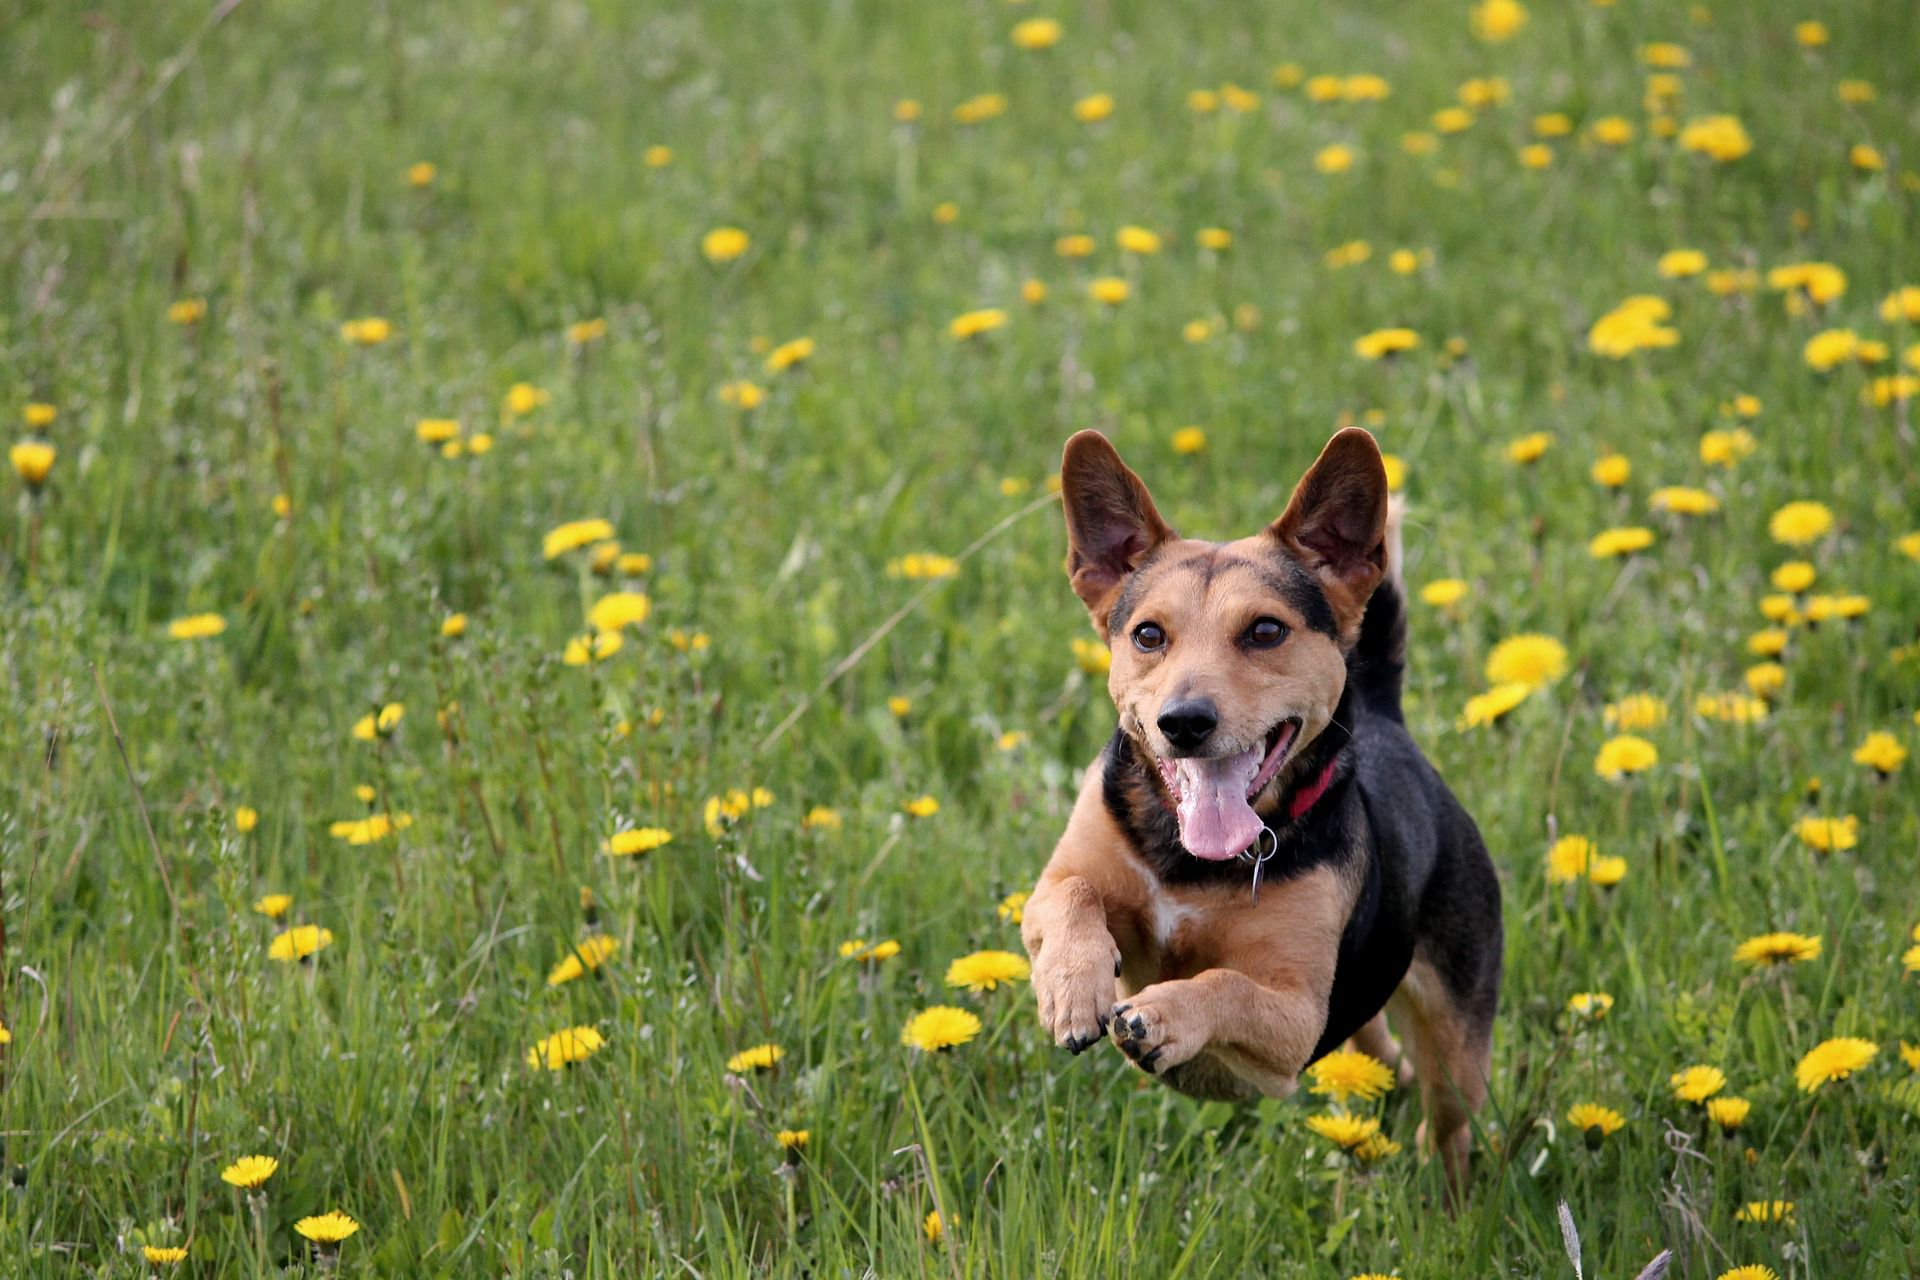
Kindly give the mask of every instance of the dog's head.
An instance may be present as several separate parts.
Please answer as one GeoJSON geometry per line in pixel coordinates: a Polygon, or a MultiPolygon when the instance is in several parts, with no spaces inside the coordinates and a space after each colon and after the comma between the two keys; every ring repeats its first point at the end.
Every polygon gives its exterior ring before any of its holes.
{"type": "Polygon", "coordinates": [[[1153,765],[1178,815],[1182,843],[1191,854],[1211,860],[1228,859],[1253,845],[1263,824],[1253,807],[1287,775],[1287,766],[1328,727],[1345,689],[1347,664],[1369,598],[1385,572],[1388,486],[1379,450],[1368,432],[1351,427],[1336,434],[1297,486],[1284,513],[1258,534],[1224,543],[1183,539],[1162,520],[1144,484],[1100,433],[1080,431],[1066,445],[1061,471],[1071,581],[1113,654],[1108,685],[1125,731],[1153,765]]]}

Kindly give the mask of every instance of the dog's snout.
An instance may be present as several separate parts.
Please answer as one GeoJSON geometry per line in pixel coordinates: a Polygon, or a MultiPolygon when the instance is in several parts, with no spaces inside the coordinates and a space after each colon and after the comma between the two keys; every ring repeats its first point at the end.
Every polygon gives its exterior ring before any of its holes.
{"type": "Polygon", "coordinates": [[[1188,755],[1198,750],[1218,725],[1217,709],[1211,700],[1203,698],[1187,698],[1170,703],[1163,708],[1155,723],[1175,752],[1188,755]]]}

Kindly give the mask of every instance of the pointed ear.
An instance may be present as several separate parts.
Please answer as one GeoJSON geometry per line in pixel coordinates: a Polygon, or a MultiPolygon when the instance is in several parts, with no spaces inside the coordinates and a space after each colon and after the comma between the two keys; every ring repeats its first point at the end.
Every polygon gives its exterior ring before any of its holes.
{"type": "Polygon", "coordinates": [[[1104,632],[1108,615],[1125,579],[1151,550],[1178,535],[1160,518],[1144,483],[1129,469],[1106,439],[1096,431],[1086,430],[1071,437],[1064,450],[1061,473],[1063,502],[1069,538],[1068,570],[1074,590],[1087,607],[1097,627],[1104,632]]]}
{"type": "Polygon", "coordinates": [[[1386,571],[1387,481],[1379,449],[1368,431],[1351,427],[1336,433],[1299,483],[1283,515],[1268,528],[1286,552],[1316,575],[1334,610],[1343,635],[1358,626],[1368,599],[1386,571]]]}

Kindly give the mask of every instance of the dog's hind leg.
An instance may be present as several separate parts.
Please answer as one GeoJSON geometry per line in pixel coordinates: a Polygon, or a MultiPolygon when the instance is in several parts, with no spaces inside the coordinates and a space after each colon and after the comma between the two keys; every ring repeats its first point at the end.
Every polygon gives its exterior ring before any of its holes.
{"type": "Polygon", "coordinates": [[[1446,1177],[1449,1203],[1457,1207],[1466,1193],[1472,1120],[1486,1099],[1491,1066],[1491,1019],[1474,1016],[1459,1000],[1430,963],[1417,957],[1389,1006],[1402,1033],[1419,1085],[1425,1119],[1421,1127],[1421,1145],[1439,1154],[1446,1177]]]}

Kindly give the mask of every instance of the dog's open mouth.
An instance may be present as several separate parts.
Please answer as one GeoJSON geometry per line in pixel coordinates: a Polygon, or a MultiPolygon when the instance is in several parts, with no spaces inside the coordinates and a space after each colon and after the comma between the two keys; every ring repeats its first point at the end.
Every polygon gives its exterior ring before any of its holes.
{"type": "Polygon", "coordinates": [[[1208,860],[1226,860],[1253,846],[1264,824],[1251,805],[1283,765],[1302,726],[1299,717],[1288,717],[1269,730],[1262,742],[1232,755],[1203,758],[1188,757],[1155,761],[1175,805],[1182,845],[1193,855],[1208,860]]]}

